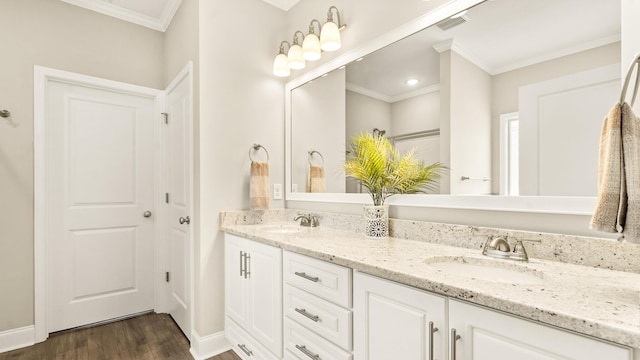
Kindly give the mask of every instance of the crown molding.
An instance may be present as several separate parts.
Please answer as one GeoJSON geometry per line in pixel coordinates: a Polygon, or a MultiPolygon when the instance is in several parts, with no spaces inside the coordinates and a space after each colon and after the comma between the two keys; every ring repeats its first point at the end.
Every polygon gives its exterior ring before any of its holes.
{"type": "Polygon", "coordinates": [[[377,99],[388,103],[392,103],[392,97],[360,86],[352,83],[346,83],[346,90],[352,91],[357,93],[377,99]]]}
{"type": "Polygon", "coordinates": [[[120,7],[119,7],[107,2],[92,0],[61,0],[61,1],[113,17],[158,31],[165,32],[178,9],[182,0],[169,0],[160,18],[156,18],[148,16],[120,7]]]}
{"type": "Polygon", "coordinates": [[[391,97],[391,101],[392,103],[412,98],[418,96],[436,92],[440,90],[440,84],[435,84],[429,86],[417,89],[398,95],[391,97]]]}
{"type": "Polygon", "coordinates": [[[287,11],[297,4],[300,0],[262,0],[265,2],[282,10],[287,11]]]}

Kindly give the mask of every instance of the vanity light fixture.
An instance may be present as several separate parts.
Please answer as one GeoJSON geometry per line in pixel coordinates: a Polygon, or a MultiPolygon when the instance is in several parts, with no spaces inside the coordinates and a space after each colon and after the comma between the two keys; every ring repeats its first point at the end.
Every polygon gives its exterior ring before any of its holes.
{"type": "Polygon", "coordinates": [[[273,75],[280,77],[288,77],[290,74],[290,69],[288,65],[288,59],[284,49],[285,43],[290,49],[290,45],[287,41],[283,41],[280,45],[280,49],[279,54],[275,57],[273,67],[273,75]]]}
{"type": "Polygon", "coordinates": [[[304,34],[300,31],[296,31],[294,34],[293,42],[289,49],[287,57],[288,59],[288,64],[289,68],[294,69],[303,69],[306,64],[305,60],[302,55],[302,48],[299,44],[297,35],[300,34],[304,41],[304,34]]]}
{"type": "Polygon", "coordinates": [[[309,26],[309,31],[308,35],[304,37],[302,48],[302,55],[305,60],[311,61],[315,61],[321,58],[321,54],[320,38],[316,35],[314,25],[316,22],[318,25],[318,29],[323,29],[321,24],[317,19],[313,19],[309,26]]]}
{"type": "Polygon", "coordinates": [[[328,11],[327,16],[327,22],[322,26],[320,38],[321,49],[325,51],[334,51],[340,49],[341,45],[340,30],[347,26],[342,24],[339,10],[335,6],[331,6],[328,11]],[[333,14],[332,10],[335,10],[338,22],[334,22],[333,18],[333,14]]]}

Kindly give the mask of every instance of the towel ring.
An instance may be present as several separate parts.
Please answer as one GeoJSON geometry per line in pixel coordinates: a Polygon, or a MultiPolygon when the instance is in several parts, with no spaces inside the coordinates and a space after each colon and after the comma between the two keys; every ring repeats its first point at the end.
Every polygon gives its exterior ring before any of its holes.
{"type": "Polygon", "coordinates": [[[249,150],[249,157],[252,162],[256,162],[255,161],[252,156],[252,151],[257,151],[261,149],[262,149],[265,151],[267,158],[267,163],[269,160],[269,154],[266,148],[263,146],[259,144],[254,144],[249,150]]]}
{"type": "Polygon", "coordinates": [[[634,58],[629,67],[622,90],[620,99],[620,103],[623,103],[625,101],[630,79],[633,72],[634,68],[638,67],[636,74],[636,80],[634,88],[633,96],[631,102],[631,108],[634,105],[640,83],[640,52],[634,58]]]}
{"type": "Polygon", "coordinates": [[[9,111],[5,109],[1,110],[0,111],[0,117],[5,118],[7,118],[11,116],[11,115],[10,111],[9,111]]]}
{"type": "Polygon", "coordinates": [[[320,157],[322,161],[320,165],[320,166],[324,166],[324,158],[322,154],[318,151],[314,150],[310,150],[308,153],[308,161],[309,165],[313,166],[312,162],[312,158],[314,154],[318,154],[320,157]]]}

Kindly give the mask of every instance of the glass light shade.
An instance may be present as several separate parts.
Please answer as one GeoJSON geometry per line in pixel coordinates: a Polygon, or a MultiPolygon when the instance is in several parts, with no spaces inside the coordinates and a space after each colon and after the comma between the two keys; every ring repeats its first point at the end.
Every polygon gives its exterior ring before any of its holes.
{"type": "Polygon", "coordinates": [[[281,53],[275,57],[273,68],[273,73],[275,76],[282,77],[288,77],[290,74],[290,69],[288,65],[288,60],[286,55],[281,53]]]}
{"type": "Polygon", "coordinates": [[[340,49],[341,45],[340,32],[337,25],[333,22],[329,21],[323,25],[320,38],[321,49],[325,51],[334,51],[340,49]]]}
{"type": "Polygon", "coordinates": [[[302,54],[305,60],[311,61],[315,61],[321,58],[321,53],[320,40],[316,34],[310,33],[304,39],[302,47],[302,54]]]}
{"type": "Polygon", "coordinates": [[[295,44],[290,47],[287,58],[288,58],[288,64],[289,68],[294,69],[301,69],[305,67],[305,60],[302,56],[302,49],[299,45],[295,44]]]}

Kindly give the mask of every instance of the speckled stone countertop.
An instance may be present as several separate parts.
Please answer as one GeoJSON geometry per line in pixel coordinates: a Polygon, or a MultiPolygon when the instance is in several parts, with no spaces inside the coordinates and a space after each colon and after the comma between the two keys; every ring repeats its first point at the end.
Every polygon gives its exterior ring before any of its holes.
{"type": "Polygon", "coordinates": [[[494,259],[483,256],[479,250],[440,244],[432,242],[393,238],[385,240],[371,240],[356,232],[323,226],[316,228],[295,228],[296,224],[266,221],[257,225],[242,225],[221,221],[221,227],[223,231],[268,244],[290,251],[349,267],[370,274],[453,298],[459,299],[541,322],[640,349],[640,274],[532,258],[528,263],[494,259]],[[517,279],[486,277],[453,272],[438,266],[449,264],[453,262],[464,262],[472,265],[502,269],[507,273],[515,273],[517,279]]]}

